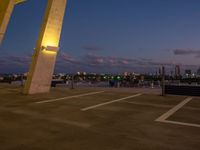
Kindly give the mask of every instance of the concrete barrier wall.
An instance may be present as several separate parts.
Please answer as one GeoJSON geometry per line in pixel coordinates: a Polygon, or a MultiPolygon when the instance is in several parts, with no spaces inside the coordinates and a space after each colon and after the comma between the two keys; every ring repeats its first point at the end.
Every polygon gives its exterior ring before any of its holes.
{"type": "Polygon", "coordinates": [[[166,94],[180,95],[195,96],[200,96],[200,86],[185,86],[171,85],[167,85],[166,84],[165,89],[166,94]]]}

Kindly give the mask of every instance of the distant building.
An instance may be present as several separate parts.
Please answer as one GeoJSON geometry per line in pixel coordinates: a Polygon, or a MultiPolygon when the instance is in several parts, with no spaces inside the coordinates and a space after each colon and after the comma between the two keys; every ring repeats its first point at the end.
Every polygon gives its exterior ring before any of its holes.
{"type": "Polygon", "coordinates": [[[128,72],[124,72],[124,74],[123,72],[124,76],[128,76],[128,72]]]}
{"type": "Polygon", "coordinates": [[[160,76],[162,75],[162,71],[160,67],[159,70],[159,72],[158,72],[160,76]]]}
{"type": "Polygon", "coordinates": [[[171,69],[170,74],[171,72],[171,76],[173,76],[173,71],[171,69]]]}
{"type": "Polygon", "coordinates": [[[192,71],[190,69],[186,69],[185,72],[186,77],[187,76],[191,76],[192,75],[192,71]]]}
{"type": "Polygon", "coordinates": [[[175,76],[180,76],[180,65],[176,65],[175,68],[175,76]]]}
{"type": "Polygon", "coordinates": [[[198,68],[197,73],[197,75],[200,75],[200,68],[198,68]]]}

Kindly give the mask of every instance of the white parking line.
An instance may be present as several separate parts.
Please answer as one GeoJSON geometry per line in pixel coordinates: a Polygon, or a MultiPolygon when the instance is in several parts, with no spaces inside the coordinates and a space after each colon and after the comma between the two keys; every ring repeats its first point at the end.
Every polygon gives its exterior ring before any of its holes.
{"type": "MultiPolygon", "coordinates": [[[[136,102],[130,101],[132,102],[128,101],[121,101],[121,103],[127,103],[135,105],[147,106],[151,107],[162,108],[168,108],[169,109],[173,107],[172,105],[168,105],[158,104],[154,104],[147,102],[144,103],[140,102],[136,102]]],[[[200,108],[194,108],[190,106],[186,106],[183,108],[181,109],[189,110],[200,111],[200,108]]]]}
{"type": "Polygon", "coordinates": [[[170,117],[172,115],[182,107],[194,98],[191,97],[189,97],[187,98],[177,105],[171,109],[167,112],[163,114],[163,115],[156,119],[156,121],[163,121],[170,117]]]}
{"type": "Polygon", "coordinates": [[[22,115],[28,117],[30,117],[34,119],[40,119],[38,120],[48,121],[56,123],[64,124],[72,126],[74,126],[82,128],[88,128],[92,125],[87,123],[81,122],[70,120],[64,119],[60,119],[56,117],[48,116],[45,115],[40,113],[26,110],[19,110],[8,108],[4,108],[0,107],[0,111],[4,111],[13,113],[18,115],[22,115]]]}
{"type": "Polygon", "coordinates": [[[126,103],[136,105],[147,106],[161,108],[168,108],[168,109],[172,107],[173,106],[169,105],[155,104],[148,103],[134,102],[126,101],[122,101],[122,103],[126,103]]]}
{"type": "Polygon", "coordinates": [[[97,92],[93,92],[82,94],[70,96],[56,99],[44,100],[45,101],[34,102],[37,104],[47,103],[52,102],[64,100],[68,99],[77,98],[85,96],[94,95],[99,94],[105,92],[103,91],[99,91],[97,92]]]}
{"type": "Polygon", "coordinates": [[[128,99],[140,96],[143,94],[135,94],[137,95],[133,95],[126,97],[122,98],[107,102],[95,105],[84,108],[81,109],[81,111],[85,111],[93,109],[99,107],[113,103],[128,99]]]}
{"type": "Polygon", "coordinates": [[[166,120],[165,120],[161,122],[165,123],[174,124],[175,124],[187,126],[193,127],[197,127],[200,128],[200,124],[187,123],[183,122],[174,121],[166,120]]]}
{"type": "Polygon", "coordinates": [[[180,122],[176,121],[166,120],[168,118],[176,112],[186,104],[194,98],[191,97],[189,97],[187,98],[177,105],[171,109],[167,112],[165,113],[161,116],[154,121],[156,121],[164,123],[166,123],[180,125],[194,127],[196,127],[200,128],[200,124],[196,124],[190,123],[180,122]]]}

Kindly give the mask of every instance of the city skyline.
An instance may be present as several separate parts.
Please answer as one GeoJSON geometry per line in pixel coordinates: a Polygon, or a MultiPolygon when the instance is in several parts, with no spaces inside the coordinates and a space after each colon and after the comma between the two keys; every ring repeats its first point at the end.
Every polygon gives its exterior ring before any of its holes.
{"type": "MultiPolygon", "coordinates": [[[[61,38],[60,49],[55,71],[58,72],[71,72],[82,71],[95,72],[99,71],[104,72],[119,72],[128,71],[145,72],[156,71],[161,64],[173,69],[176,64],[180,64],[181,68],[198,69],[200,53],[199,47],[200,31],[200,16],[199,1],[195,0],[190,1],[186,0],[163,1],[157,0],[150,1],[146,0],[128,0],[124,1],[120,0],[110,0],[109,2],[105,0],[99,1],[85,0],[84,2],[80,0],[68,0],[68,4],[61,38]]],[[[33,51],[39,32],[47,0],[29,0],[29,1],[16,7],[13,14],[4,40],[0,50],[0,73],[13,72],[27,72],[33,51]]]]}

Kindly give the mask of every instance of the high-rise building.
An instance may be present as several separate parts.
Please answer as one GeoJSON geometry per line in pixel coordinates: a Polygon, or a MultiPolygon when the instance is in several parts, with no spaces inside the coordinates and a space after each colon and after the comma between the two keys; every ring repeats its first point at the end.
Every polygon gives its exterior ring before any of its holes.
{"type": "Polygon", "coordinates": [[[160,76],[161,74],[162,76],[162,72],[160,67],[158,72],[160,76]]]}
{"type": "Polygon", "coordinates": [[[175,68],[175,76],[180,76],[180,65],[176,65],[175,68]]]}
{"type": "Polygon", "coordinates": [[[200,68],[198,68],[197,73],[197,75],[200,75],[200,68]]]}

